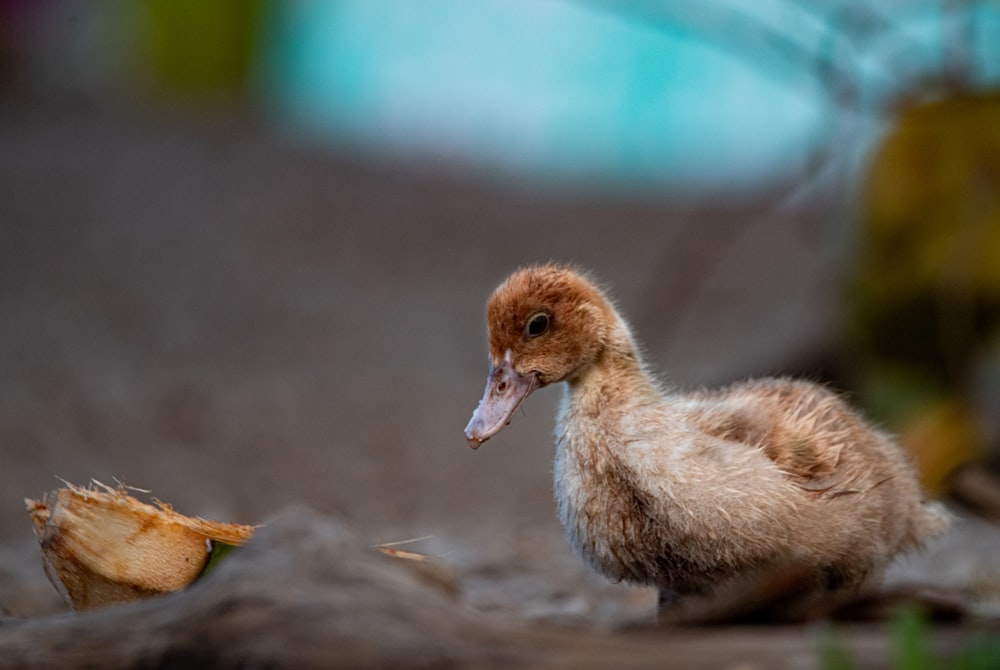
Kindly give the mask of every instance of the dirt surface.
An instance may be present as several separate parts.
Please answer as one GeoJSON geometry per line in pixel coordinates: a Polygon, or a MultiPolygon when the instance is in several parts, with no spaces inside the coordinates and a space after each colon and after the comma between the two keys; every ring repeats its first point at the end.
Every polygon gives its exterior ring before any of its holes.
{"type": "MultiPolygon", "coordinates": [[[[883,625],[833,629],[822,623],[798,627],[633,627],[628,630],[604,631],[585,625],[570,626],[483,614],[471,608],[424,563],[392,559],[375,553],[342,523],[298,506],[270,518],[255,540],[189,589],[157,598],[99,610],[77,616],[5,621],[0,626],[0,655],[6,668],[258,668],[262,667],[319,668],[447,667],[478,668],[632,668],[661,667],[756,669],[802,669],[844,667],[892,667],[897,654],[883,625]]],[[[982,635],[954,626],[935,628],[917,646],[938,658],[955,657],[982,635]]]]}
{"type": "MultiPolygon", "coordinates": [[[[520,264],[554,259],[579,263],[607,281],[656,365],[682,386],[716,383],[753,374],[801,370],[830,350],[835,337],[837,281],[851,231],[830,214],[835,193],[788,201],[762,195],[735,202],[545,190],[452,169],[370,160],[335,147],[318,147],[281,135],[260,120],[110,113],[80,100],[0,100],[0,443],[5,481],[0,493],[0,607],[11,616],[39,616],[63,609],[42,571],[22,500],[59,486],[56,476],[75,483],[121,480],[150,490],[183,513],[253,524],[296,502],[341,519],[369,543],[425,538],[407,548],[436,555],[457,572],[469,607],[496,617],[613,629],[652,618],[654,593],[607,583],[587,572],[563,540],[551,503],[551,432],[558,389],[537,392],[503,433],[473,453],[461,432],[481,393],[486,369],[483,303],[496,283],[520,264]]],[[[935,555],[967,556],[954,578],[961,587],[1000,545],[992,526],[972,526],[982,545],[969,551],[953,542],[902,566],[901,579],[941,574],[935,555]]]]}

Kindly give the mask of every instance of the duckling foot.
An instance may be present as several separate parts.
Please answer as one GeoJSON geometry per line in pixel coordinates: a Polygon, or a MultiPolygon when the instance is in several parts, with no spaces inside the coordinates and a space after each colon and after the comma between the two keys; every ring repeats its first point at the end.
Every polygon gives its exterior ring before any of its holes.
{"type": "Polygon", "coordinates": [[[676,617],[675,606],[678,600],[677,595],[674,591],[661,587],[658,591],[657,608],[656,621],[660,624],[672,623],[676,617]]]}

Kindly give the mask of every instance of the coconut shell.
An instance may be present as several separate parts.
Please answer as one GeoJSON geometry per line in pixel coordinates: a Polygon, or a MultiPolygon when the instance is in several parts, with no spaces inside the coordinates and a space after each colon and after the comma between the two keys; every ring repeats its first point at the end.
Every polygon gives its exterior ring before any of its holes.
{"type": "Polygon", "coordinates": [[[50,580],[75,611],[80,611],[138,599],[184,588],[201,574],[211,555],[213,542],[240,546],[253,535],[253,527],[183,516],[161,502],[154,506],[133,498],[124,487],[114,488],[95,482],[91,489],[68,485],[48,494],[41,500],[25,500],[41,547],[44,566],[50,580]]]}

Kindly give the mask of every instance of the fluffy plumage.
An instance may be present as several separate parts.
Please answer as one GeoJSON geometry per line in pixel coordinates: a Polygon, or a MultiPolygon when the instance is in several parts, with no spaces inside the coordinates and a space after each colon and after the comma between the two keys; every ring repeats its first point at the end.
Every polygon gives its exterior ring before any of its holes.
{"type": "Polygon", "coordinates": [[[612,579],[659,586],[664,594],[705,595],[776,572],[795,575],[794,591],[803,603],[817,597],[854,595],[881,573],[892,557],[943,531],[949,522],[943,511],[924,501],[912,467],[895,443],[866,422],[837,396],[819,385],[787,379],[764,379],[735,384],[725,389],[684,394],[662,389],[643,362],[630,329],[604,291],[583,274],[567,267],[548,265],[518,270],[494,291],[487,308],[491,368],[484,396],[465,431],[474,448],[502,429],[525,396],[547,384],[566,382],[556,427],[555,494],[559,517],[572,544],[593,567],[612,579]]]}

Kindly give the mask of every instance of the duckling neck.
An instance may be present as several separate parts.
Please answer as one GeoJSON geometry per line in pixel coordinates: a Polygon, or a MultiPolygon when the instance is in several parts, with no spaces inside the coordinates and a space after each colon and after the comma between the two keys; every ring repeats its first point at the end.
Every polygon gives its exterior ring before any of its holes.
{"type": "Polygon", "coordinates": [[[667,416],[664,398],[628,337],[606,348],[592,364],[567,381],[557,423],[554,471],[554,493],[559,518],[571,542],[589,563],[612,579],[654,584],[656,560],[646,559],[663,550],[659,545],[647,552],[636,544],[636,538],[646,537],[647,515],[637,506],[643,495],[637,488],[629,446],[646,431],[643,420],[653,413],[661,420],[667,416]]]}
{"type": "Polygon", "coordinates": [[[666,403],[664,394],[646,367],[627,328],[622,325],[592,362],[567,381],[557,422],[557,458],[570,453],[586,462],[618,461],[622,456],[621,449],[637,431],[643,417],[652,411],[663,417],[666,403]]]}
{"type": "Polygon", "coordinates": [[[573,404],[586,405],[595,403],[605,404],[612,398],[645,401],[651,398],[661,398],[661,392],[638,352],[638,348],[624,324],[621,324],[612,335],[608,343],[591,363],[567,380],[567,397],[573,404]]]}

